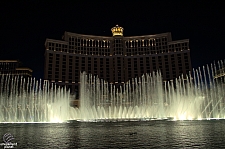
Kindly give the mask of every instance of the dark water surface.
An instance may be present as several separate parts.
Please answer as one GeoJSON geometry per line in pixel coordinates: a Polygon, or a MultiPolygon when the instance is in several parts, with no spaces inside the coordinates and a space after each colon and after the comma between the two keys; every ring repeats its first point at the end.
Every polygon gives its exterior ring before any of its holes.
{"type": "MultiPolygon", "coordinates": [[[[59,123],[53,124],[47,123],[43,124],[39,123],[21,124],[0,124],[0,137],[7,133],[12,134],[14,138],[11,142],[17,143],[17,146],[13,146],[16,148],[35,148],[33,149],[42,148],[139,148],[210,148],[225,148],[225,120],[206,120],[202,121],[159,121],[137,122],[116,122],[78,123],[80,122],[72,123],[59,123]]],[[[0,143],[3,143],[3,139],[0,139],[0,143]]],[[[4,148],[4,146],[0,146],[0,148],[4,148]]]]}

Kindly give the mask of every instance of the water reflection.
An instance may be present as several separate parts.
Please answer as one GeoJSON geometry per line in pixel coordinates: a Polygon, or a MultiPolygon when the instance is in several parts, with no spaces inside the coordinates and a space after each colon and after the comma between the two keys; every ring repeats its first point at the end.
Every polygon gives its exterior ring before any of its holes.
{"type": "Polygon", "coordinates": [[[6,133],[10,133],[16,138],[13,141],[18,143],[17,147],[20,148],[153,148],[212,148],[225,148],[225,129],[224,120],[212,120],[210,121],[160,121],[138,122],[99,123],[69,123],[47,124],[0,124],[0,135],[4,135],[6,133]]]}

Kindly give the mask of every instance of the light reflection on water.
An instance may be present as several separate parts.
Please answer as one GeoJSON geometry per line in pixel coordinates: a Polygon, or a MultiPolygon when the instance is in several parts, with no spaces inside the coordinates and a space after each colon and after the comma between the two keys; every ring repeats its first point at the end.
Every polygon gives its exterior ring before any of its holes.
{"type": "MultiPolygon", "coordinates": [[[[43,124],[39,123],[21,124],[0,124],[0,138],[6,133],[11,133],[15,139],[11,142],[17,142],[17,148],[154,148],[220,148],[225,148],[225,126],[224,124],[225,120],[211,120],[209,121],[205,120],[203,121],[160,121],[138,122],[116,122],[82,123],[78,122],[74,123],[59,123],[51,124],[47,123],[43,124]]],[[[4,141],[0,141],[1,144],[4,141]]]]}

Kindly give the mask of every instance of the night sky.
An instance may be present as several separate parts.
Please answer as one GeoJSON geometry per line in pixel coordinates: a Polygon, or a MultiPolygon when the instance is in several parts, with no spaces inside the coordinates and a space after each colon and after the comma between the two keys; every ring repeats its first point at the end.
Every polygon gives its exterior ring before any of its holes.
{"type": "Polygon", "coordinates": [[[37,78],[43,78],[44,70],[44,55],[45,49],[44,45],[46,38],[61,40],[65,31],[89,35],[112,36],[111,32],[111,28],[117,24],[124,28],[124,36],[132,36],[156,34],[168,32],[172,32],[172,40],[190,39],[190,43],[192,67],[196,68],[216,61],[225,59],[225,9],[222,1],[217,0],[211,1],[184,2],[156,0],[157,1],[138,1],[138,3],[133,3],[129,1],[103,1],[75,0],[72,2],[65,1],[59,2],[53,1],[41,2],[33,0],[27,1],[14,1],[0,2],[0,26],[1,32],[0,55],[0,59],[18,59],[22,62],[24,67],[28,67],[34,70],[33,76],[37,78]]]}

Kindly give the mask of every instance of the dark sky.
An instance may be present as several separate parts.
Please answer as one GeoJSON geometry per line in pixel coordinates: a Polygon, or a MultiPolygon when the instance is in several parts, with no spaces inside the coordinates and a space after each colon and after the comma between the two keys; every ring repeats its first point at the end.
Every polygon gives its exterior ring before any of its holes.
{"type": "Polygon", "coordinates": [[[102,1],[74,0],[73,2],[65,1],[58,2],[54,1],[37,1],[33,0],[25,1],[12,1],[0,2],[0,21],[1,40],[0,47],[0,59],[18,59],[23,62],[23,67],[29,67],[34,70],[33,75],[38,78],[43,78],[44,66],[44,55],[45,49],[44,45],[46,38],[50,38],[60,40],[65,31],[83,34],[94,35],[111,36],[111,28],[117,24],[124,27],[124,36],[130,36],[156,34],[167,32],[171,32],[173,40],[186,39],[190,39],[190,44],[192,64],[194,68],[211,63],[211,62],[225,59],[225,9],[222,0],[204,1],[190,2],[186,1],[165,1],[161,0],[151,1],[139,1],[135,3],[128,1],[102,1]]]}

